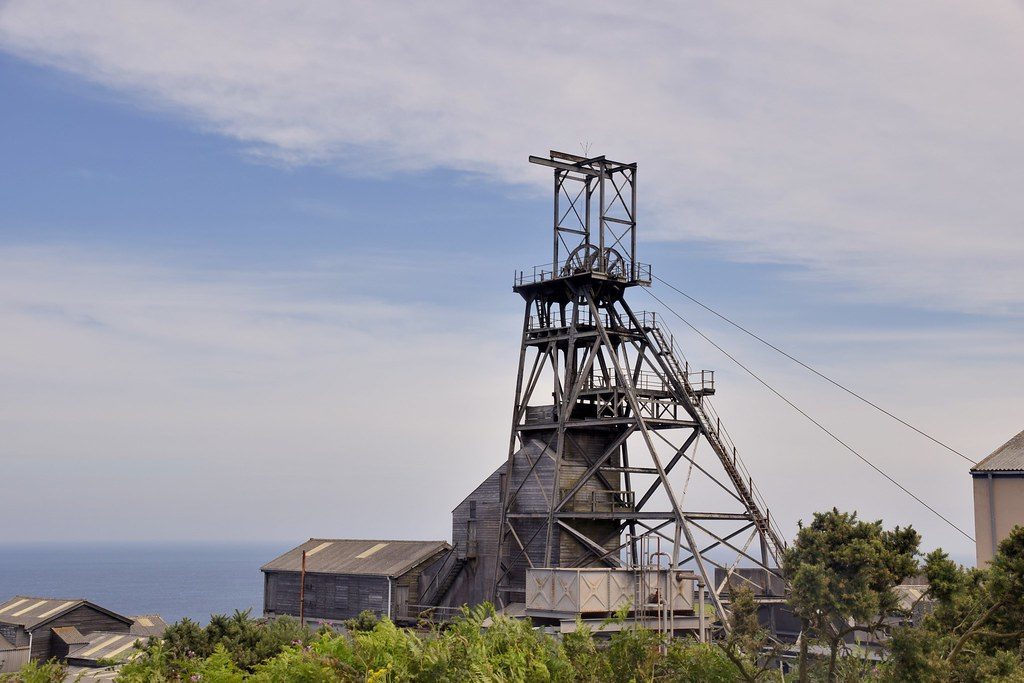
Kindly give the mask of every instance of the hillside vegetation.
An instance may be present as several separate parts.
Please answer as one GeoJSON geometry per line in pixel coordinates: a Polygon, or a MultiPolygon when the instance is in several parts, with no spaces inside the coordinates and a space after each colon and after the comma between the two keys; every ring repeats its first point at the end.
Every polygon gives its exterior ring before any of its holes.
{"type": "MultiPolygon", "coordinates": [[[[187,619],[170,626],[162,640],[151,640],[119,671],[118,682],[176,681],[230,683],[241,681],[325,682],[332,681],[426,682],[431,681],[589,682],[608,681],[721,683],[732,681],[908,681],[973,683],[1003,681],[1024,683],[1024,528],[1018,527],[1000,544],[997,556],[988,569],[960,568],[940,549],[920,558],[918,534],[910,528],[885,530],[880,522],[863,522],[855,515],[834,510],[816,515],[810,525],[802,526],[783,563],[792,587],[788,602],[805,630],[800,646],[785,652],[760,628],[752,595],[738,590],[733,597],[730,633],[707,645],[688,639],[664,639],[654,632],[629,627],[611,634],[596,633],[581,625],[577,632],[558,637],[533,628],[530,622],[503,617],[487,605],[468,611],[444,628],[405,629],[365,613],[340,634],[326,627],[313,631],[288,618],[254,619],[244,612],[214,616],[205,628],[187,619]],[[929,578],[929,611],[916,625],[899,625],[904,608],[897,602],[894,587],[919,571],[929,578]],[[854,627],[885,643],[881,663],[863,656],[864,650],[848,645],[854,627]],[[780,663],[782,655],[792,670],[783,675],[780,663]]],[[[60,663],[33,664],[0,680],[39,683],[64,680],[65,670],[60,663]]]]}

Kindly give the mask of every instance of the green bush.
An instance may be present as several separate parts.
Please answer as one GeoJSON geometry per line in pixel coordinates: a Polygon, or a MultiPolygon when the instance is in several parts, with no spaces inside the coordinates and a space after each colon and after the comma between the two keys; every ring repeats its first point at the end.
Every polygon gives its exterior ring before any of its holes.
{"type": "Polygon", "coordinates": [[[42,663],[31,661],[25,665],[17,673],[0,674],[0,681],[7,683],[63,683],[67,674],[67,665],[52,660],[48,662],[42,663]]]}
{"type": "MultiPolygon", "coordinates": [[[[186,619],[169,627],[163,640],[151,639],[119,672],[118,680],[133,683],[172,681],[210,681],[216,683],[290,681],[309,683],[336,681],[426,682],[505,681],[519,683],[604,682],[710,683],[780,681],[779,661],[787,647],[774,642],[761,626],[758,606],[751,592],[732,587],[727,629],[719,622],[715,644],[665,638],[649,630],[628,627],[625,610],[595,632],[580,620],[574,632],[555,637],[525,621],[498,615],[489,604],[466,610],[448,625],[424,630],[403,629],[366,611],[348,622],[345,634],[323,627],[316,633],[290,618],[252,619],[248,612],[214,616],[206,628],[186,619]],[[599,633],[612,623],[621,629],[613,633],[599,633]]],[[[899,604],[895,586],[918,568],[919,536],[911,529],[884,530],[881,522],[863,522],[855,515],[834,510],[816,516],[786,553],[784,565],[791,587],[786,600],[805,626],[799,650],[803,670],[789,674],[788,681],[901,681],[976,683],[1001,681],[1024,683],[1024,527],[1017,527],[1002,541],[990,566],[980,569],[960,567],[939,549],[926,555],[921,569],[928,578],[928,610],[899,604]],[[878,635],[881,663],[848,646],[846,636],[858,630],[878,635]],[[810,651],[809,644],[826,645],[825,654],[810,651]],[[893,619],[914,616],[913,626],[893,619]]],[[[29,663],[17,674],[0,675],[0,682],[45,683],[63,680],[67,669],[58,663],[29,663]]]]}
{"type": "Polygon", "coordinates": [[[497,615],[489,604],[465,611],[449,625],[424,632],[401,628],[386,619],[375,620],[371,628],[365,619],[358,620],[363,628],[340,634],[324,629],[317,633],[296,633],[294,620],[268,622],[250,619],[244,614],[214,620],[204,630],[189,622],[179,622],[165,641],[149,643],[137,657],[123,667],[117,680],[138,683],[145,681],[276,682],[312,683],[334,681],[421,682],[505,681],[519,683],[638,681],[717,683],[738,680],[737,669],[718,648],[685,640],[665,642],[655,632],[630,627],[600,639],[581,622],[576,631],[559,638],[533,627],[529,621],[497,615]],[[282,643],[285,634],[303,636],[282,643]]]}

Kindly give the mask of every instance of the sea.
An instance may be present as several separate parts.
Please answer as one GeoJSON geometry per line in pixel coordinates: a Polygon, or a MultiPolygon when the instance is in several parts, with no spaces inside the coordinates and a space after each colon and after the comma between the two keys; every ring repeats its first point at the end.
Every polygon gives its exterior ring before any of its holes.
{"type": "Polygon", "coordinates": [[[236,610],[251,610],[253,615],[262,614],[263,580],[259,567],[288,550],[291,545],[278,543],[154,543],[49,544],[0,545],[0,603],[16,595],[62,598],[83,598],[116,612],[127,615],[160,614],[169,624],[186,617],[205,625],[212,614],[231,614],[236,610]]]}

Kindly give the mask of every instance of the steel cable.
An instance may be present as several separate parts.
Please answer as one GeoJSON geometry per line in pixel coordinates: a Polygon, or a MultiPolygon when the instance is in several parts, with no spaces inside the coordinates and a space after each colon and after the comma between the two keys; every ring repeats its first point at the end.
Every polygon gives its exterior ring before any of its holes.
{"type": "Polygon", "coordinates": [[[934,437],[880,406],[802,361],[743,326],[657,276],[653,276],[657,281],[681,295],[747,335],[751,337],[843,391],[931,441],[954,454],[973,464],[978,464],[975,460],[940,440],[934,437]]]}
{"type": "Polygon", "coordinates": [[[933,507],[908,489],[872,462],[817,420],[795,404],[752,370],[715,342],[671,307],[654,294],[648,289],[644,289],[648,294],[683,323],[729,359],[772,393],[846,449],[899,489],[969,540],[974,542],[974,538],[933,507]]]}

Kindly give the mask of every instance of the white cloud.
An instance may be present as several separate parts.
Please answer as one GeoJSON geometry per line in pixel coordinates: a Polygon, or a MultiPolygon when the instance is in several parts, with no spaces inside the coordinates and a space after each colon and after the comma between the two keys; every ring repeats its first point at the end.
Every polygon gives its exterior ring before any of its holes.
{"type": "MultiPolygon", "coordinates": [[[[338,263],[288,272],[201,270],[124,253],[116,257],[79,248],[0,248],[0,328],[5,331],[0,363],[0,458],[5,476],[4,503],[37,512],[3,528],[0,539],[294,539],[313,535],[446,538],[451,508],[505,457],[517,350],[518,298],[510,294],[495,320],[464,316],[457,308],[404,305],[357,296],[351,285],[361,274],[338,263]]],[[[811,340],[837,349],[823,369],[978,458],[1015,433],[1024,364],[1019,348],[1009,354],[1001,332],[946,329],[922,337],[875,333],[890,350],[880,363],[864,328],[811,340]],[[951,352],[957,348],[990,349],[1001,361],[951,352]]],[[[967,544],[697,340],[686,334],[678,337],[694,366],[718,367],[716,405],[779,522],[791,533],[797,519],[833,505],[920,528],[929,544],[942,544],[970,558],[967,544]]],[[[970,532],[970,488],[965,464],[767,354],[764,350],[712,327],[709,332],[787,394],[970,532]]],[[[373,268],[365,254],[352,259],[373,268]]]]}
{"type": "MultiPolygon", "coordinates": [[[[0,391],[4,501],[14,508],[38,510],[0,533],[4,539],[296,538],[306,534],[447,537],[450,507],[502,459],[508,419],[516,350],[451,322],[461,319],[443,310],[337,295],[348,287],[331,269],[289,273],[202,272],[123,256],[117,259],[78,249],[0,249],[0,325],[4,330],[0,391]],[[324,287],[335,292],[330,298],[310,293],[324,287]]],[[[514,340],[515,314],[508,317],[514,340]]]]}
{"type": "Polygon", "coordinates": [[[1018,190],[1024,178],[1024,94],[1017,85],[1024,62],[1024,20],[1019,6],[1010,2],[808,3],[787,6],[740,3],[589,3],[585,6],[512,3],[270,3],[76,2],[11,0],[0,8],[0,46],[16,55],[78,74],[158,107],[182,112],[202,126],[241,140],[253,153],[289,163],[329,163],[356,174],[441,167],[487,174],[498,181],[547,186],[544,173],[523,163],[526,154],[591,141],[595,151],[640,162],[644,231],[660,239],[710,239],[732,258],[800,265],[814,278],[847,284],[861,296],[940,309],[1015,314],[1024,310],[1024,197],[1018,190]]]}

